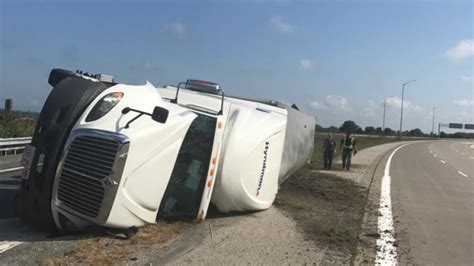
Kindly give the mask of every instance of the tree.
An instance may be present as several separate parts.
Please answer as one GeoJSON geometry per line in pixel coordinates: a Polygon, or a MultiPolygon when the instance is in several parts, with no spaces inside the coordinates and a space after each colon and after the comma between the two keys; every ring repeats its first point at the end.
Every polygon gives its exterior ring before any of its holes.
{"type": "Polygon", "coordinates": [[[408,135],[410,136],[421,137],[423,136],[423,131],[422,133],[421,129],[417,128],[415,129],[413,129],[409,131],[408,135]]]}
{"type": "Polygon", "coordinates": [[[339,131],[344,132],[350,131],[351,132],[356,132],[358,128],[360,128],[355,122],[351,120],[348,120],[344,122],[339,129],[339,131]]]}
{"type": "Polygon", "coordinates": [[[336,133],[338,130],[338,128],[334,126],[330,126],[330,127],[324,129],[324,132],[331,133],[336,133]]]}
{"type": "Polygon", "coordinates": [[[382,135],[383,131],[382,133],[382,128],[381,127],[377,127],[376,130],[376,134],[381,135],[382,135]]]}
{"type": "Polygon", "coordinates": [[[365,129],[365,133],[368,134],[374,134],[376,133],[376,129],[375,128],[371,126],[367,126],[365,129]]]}
{"type": "Polygon", "coordinates": [[[387,126],[384,130],[384,135],[394,135],[396,132],[390,128],[388,127],[387,126]]]}
{"type": "Polygon", "coordinates": [[[315,126],[315,132],[323,132],[323,129],[321,125],[317,124],[315,126]]]}

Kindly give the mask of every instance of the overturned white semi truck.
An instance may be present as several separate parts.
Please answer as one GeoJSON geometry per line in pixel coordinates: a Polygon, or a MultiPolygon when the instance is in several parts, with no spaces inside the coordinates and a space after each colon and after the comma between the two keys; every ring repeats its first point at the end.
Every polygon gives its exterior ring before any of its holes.
{"type": "Polygon", "coordinates": [[[24,168],[22,185],[17,198],[17,210],[20,217],[37,225],[54,230],[79,230],[92,226],[123,228],[137,227],[156,222],[160,218],[189,216],[204,220],[210,203],[222,212],[268,209],[274,201],[280,184],[310,159],[313,152],[314,119],[293,107],[276,101],[264,101],[225,96],[218,84],[197,80],[189,80],[176,86],[155,87],[149,83],[137,86],[115,83],[112,77],[57,69],[52,69],[48,82],[54,87],[43,108],[31,143],[25,151],[22,161],[24,168]]]}

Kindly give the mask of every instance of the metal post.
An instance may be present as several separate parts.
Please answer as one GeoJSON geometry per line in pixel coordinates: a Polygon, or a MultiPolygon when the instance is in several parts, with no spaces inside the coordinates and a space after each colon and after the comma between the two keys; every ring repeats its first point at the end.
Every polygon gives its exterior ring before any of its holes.
{"type": "Polygon", "coordinates": [[[433,112],[432,125],[432,129],[431,133],[433,138],[435,137],[434,134],[435,134],[434,130],[435,116],[435,111],[438,106],[439,108],[439,105],[437,105],[433,107],[433,112]]]}
{"type": "Polygon", "coordinates": [[[383,132],[385,128],[385,124],[386,110],[386,103],[387,99],[394,97],[392,96],[388,96],[390,97],[386,97],[384,101],[384,105],[383,118],[383,123],[382,130],[383,132]]]}
{"type": "Polygon", "coordinates": [[[403,106],[404,94],[404,90],[405,84],[402,85],[402,90],[401,107],[401,113],[400,122],[399,137],[401,140],[402,136],[402,129],[403,113],[403,106]]]}
{"type": "Polygon", "coordinates": [[[383,118],[383,122],[382,131],[384,131],[385,127],[385,119],[386,105],[386,100],[385,98],[384,105],[383,118]]]}
{"type": "Polygon", "coordinates": [[[399,137],[401,140],[402,136],[402,131],[403,115],[403,111],[404,95],[404,89],[405,87],[408,83],[416,81],[417,80],[411,80],[402,84],[402,92],[401,105],[401,109],[400,126],[399,137]]]}
{"type": "Polygon", "coordinates": [[[440,127],[441,123],[439,123],[438,126],[438,138],[440,138],[440,127]]]}

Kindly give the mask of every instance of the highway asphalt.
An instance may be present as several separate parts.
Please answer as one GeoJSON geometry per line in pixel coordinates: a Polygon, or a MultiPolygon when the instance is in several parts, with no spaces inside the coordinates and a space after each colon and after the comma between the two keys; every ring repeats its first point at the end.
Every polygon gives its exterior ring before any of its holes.
{"type": "Polygon", "coordinates": [[[10,218],[14,216],[13,204],[13,200],[19,186],[20,182],[19,176],[20,174],[20,170],[14,170],[12,171],[8,169],[16,169],[19,167],[19,163],[21,159],[21,155],[17,155],[15,156],[10,156],[0,157],[0,219],[10,218]]]}
{"type": "Polygon", "coordinates": [[[474,261],[474,148],[470,144],[474,145],[474,141],[428,141],[409,144],[402,148],[394,155],[391,165],[391,192],[395,230],[395,237],[398,248],[398,263],[403,264],[438,265],[472,265],[474,261]]]}

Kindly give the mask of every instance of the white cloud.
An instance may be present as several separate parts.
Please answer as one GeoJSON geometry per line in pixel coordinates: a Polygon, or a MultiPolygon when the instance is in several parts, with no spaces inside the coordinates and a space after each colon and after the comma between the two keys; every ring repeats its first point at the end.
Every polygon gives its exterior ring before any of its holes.
{"type": "Polygon", "coordinates": [[[474,80],[474,76],[462,76],[459,78],[463,81],[468,82],[472,82],[474,80]]]}
{"type": "Polygon", "coordinates": [[[296,30],[295,26],[288,23],[283,20],[282,17],[278,16],[274,16],[269,19],[269,23],[277,30],[284,33],[292,33],[296,30]]]}
{"type": "Polygon", "coordinates": [[[325,102],[326,106],[333,109],[338,109],[343,110],[348,109],[349,105],[349,104],[346,98],[342,96],[334,95],[328,95],[327,97],[326,95],[325,102]]]}
{"type": "Polygon", "coordinates": [[[186,28],[184,24],[179,22],[176,22],[165,26],[164,30],[165,29],[167,31],[177,35],[180,36],[184,35],[186,32],[186,28]]]}
{"type": "Polygon", "coordinates": [[[452,102],[456,105],[463,107],[474,107],[474,100],[470,99],[472,100],[463,99],[461,100],[455,100],[452,102]]]}
{"type": "Polygon", "coordinates": [[[313,64],[311,60],[307,59],[301,59],[299,62],[299,66],[300,70],[305,71],[312,70],[313,68],[313,64]]]}
{"type": "Polygon", "coordinates": [[[318,101],[314,101],[311,103],[311,107],[317,110],[334,110],[332,111],[348,110],[349,108],[349,103],[345,97],[336,95],[329,95],[327,96],[326,96],[323,102],[318,101]]]}
{"type": "Polygon", "coordinates": [[[474,56],[474,40],[462,40],[454,47],[445,52],[445,56],[452,60],[459,60],[474,56]]]}
{"type": "Polygon", "coordinates": [[[378,104],[374,101],[369,99],[367,103],[362,109],[364,115],[370,117],[370,116],[374,116],[376,115],[379,108],[380,108],[380,104],[378,104]]]}
{"type": "MultiPolygon", "coordinates": [[[[405,99],[403,103],[404,105],[404,110],[418,112],[424,111],[422,107],[411,102],[406,100],[405,99]]],[[[393,108],[400,109],[401,107],[401,99],[397,97],[392,97],[387,99],[387,107],[389,108],[393,108]]]]}
{"type": "Polygon", "coordinates": [[[321,103],[317,101],[313,101],[311,104],[311,107],[317,110],[324,110],[328,109],[328,107],[322,103],[321,103]]]}

